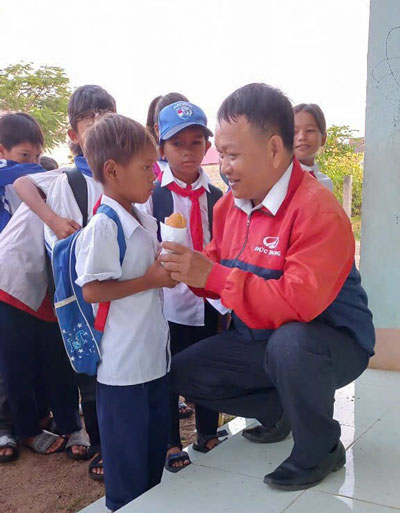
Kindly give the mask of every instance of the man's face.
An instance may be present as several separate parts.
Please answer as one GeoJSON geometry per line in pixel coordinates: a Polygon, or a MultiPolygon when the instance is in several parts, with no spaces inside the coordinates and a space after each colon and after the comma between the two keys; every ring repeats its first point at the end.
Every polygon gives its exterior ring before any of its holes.
{"type": "Polygon", "coordinates": [[[222,173],[228,178],[232,193],[235,198],[252,200],[255,205],[261,203],[272,186],[271,182],[274,176],[272,166],[272,160],[269,136],[260,132],[249,123],[244,115],[228,122],[223,120],[217,128],[215,135],[215,145],[219,153],[222,173]]]}
{"type": "Polygon", "coordinates": [[[0,158],[2,158],[20,163],[34,163],[38,164],[40,159],[41,154],[43,149],[41,145],[36,145],[29,142],[24,142],[14,146],[8,151],[3,145],[0,145],[0,158]]]}

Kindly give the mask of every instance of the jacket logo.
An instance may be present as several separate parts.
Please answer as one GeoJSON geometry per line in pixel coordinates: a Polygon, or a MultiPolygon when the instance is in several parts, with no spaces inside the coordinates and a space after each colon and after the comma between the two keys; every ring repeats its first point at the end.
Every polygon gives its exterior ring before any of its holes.
{"type": "Polygon", "coordinates": [[[278,237],[274,237],[268,236],[270,237],[265,237],[263,240],[263,246],[255,246],[254,251],[258,252],[263,253],[270,256],[281,256],[281,251],[277,250],[276,249],[279,243],[279,235],[278,237]]]}
{"type": "Polygon", "coordinates": [[[278,246],[279,242],[279,236],[277,237],[266,237],[263,239],[263,243],[266,247],[270,249],[274,249],[278,246]]]}

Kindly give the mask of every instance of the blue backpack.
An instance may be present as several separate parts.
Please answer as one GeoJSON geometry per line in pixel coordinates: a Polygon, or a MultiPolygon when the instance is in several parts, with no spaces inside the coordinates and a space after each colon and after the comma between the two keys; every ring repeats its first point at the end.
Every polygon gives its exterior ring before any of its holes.
{"type": "MultiPolygon", "coordinates": [[[[77,278],[75,249],[77,238],[81,229],[65,239],[59,241],[55,244],[52,254],[52,266],[55,286],[54,299],[56,313],[66,351],[74,370],[78,373],[85,373],[91,376],[97,374],[97,366],[101,358],[100,345],[103,332],[95,328],[95,318],[93,314],[92,305],[86,302],[83,297],[82,288],[74,282],[77,278]]],[[[95,213],[102,213],[106,215],[116,223],[118,231],[117,236],[120,253],[120,262],[122,266],[126,248],[125,237],[120,220],[116,212],[109,206],[101,204],[95,213]]],[[[106,305],[108,304],[103,302],[99,307],[106,305]]]]}

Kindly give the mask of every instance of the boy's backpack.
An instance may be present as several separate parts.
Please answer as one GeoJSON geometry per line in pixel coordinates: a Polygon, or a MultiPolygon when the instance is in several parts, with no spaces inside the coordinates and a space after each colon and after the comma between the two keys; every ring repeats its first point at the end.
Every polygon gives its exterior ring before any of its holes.
{"type": "MultiPolygon", "coordinates": [[[[99,347],[110,303],[100,303],[96,320],[93,313],[92,305],[86,302],[83,297],[82,288],[75,283],[77,278],[75,249],[77,239],[81,229],[65,239],[59,241],[55,244],[52,255],[52,264],[55,286],[54,300],[56,313],[65,347],[72,366],[76,372],[91,375],[95,375],[97,371],[97,366],[101,358],[100,348],[99,347]],[[101,326],[97,321],[101,317],[101,326]]],[[[116,223],[118,231],[117,236],[120,253],[120,262],[122,266],[126,248],[125,238],[120,220],[116,212],[107,205],[101,204],[98,208],[96,213],[102,213],[106,215],[116,223]]]]}

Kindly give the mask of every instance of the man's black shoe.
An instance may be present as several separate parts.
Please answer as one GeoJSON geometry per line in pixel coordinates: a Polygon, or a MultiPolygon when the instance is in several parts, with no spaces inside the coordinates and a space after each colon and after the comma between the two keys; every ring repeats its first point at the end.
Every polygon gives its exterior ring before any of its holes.
{"type": "Polygon", "coordinates": [[[338,470],[344,466],[346,461],[346,456],[343,444],[339,441],[335,447],[321,463],[315,467],[308,469],[304,469],[294,464],[289,458],[282,463],[274,472],[267,474],[264,478],[264,483],[282,490],[293,491],[306,489],[314,486],[320,483],[330,473],[338,470]]]}
{"type": "Polygon", "coordinates": [[[241,435],[251,442],[260,443],[271,443],[278,442],[285,439],[290,433],[291,427],[287,418],[284,414],[279,420],[278,420],[276,424],[268,428],[261,425],[252,428],[244,429],[241,435]]]}

